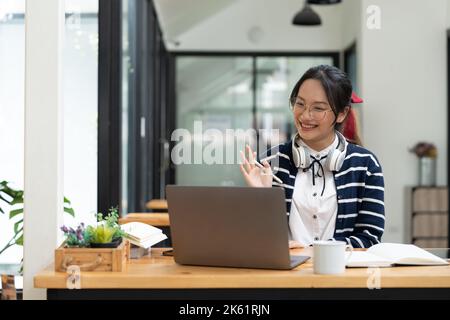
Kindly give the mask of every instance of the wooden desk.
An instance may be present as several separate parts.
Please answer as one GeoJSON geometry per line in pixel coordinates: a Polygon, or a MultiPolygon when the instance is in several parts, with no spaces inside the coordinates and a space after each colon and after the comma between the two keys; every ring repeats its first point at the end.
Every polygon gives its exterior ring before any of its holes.
{"type": "Polygon", "coordinates": [[[119,224],[122,224],[130,222],[140,222],[148,224],[157,227],[165,227],[170,226],[169,216],[167,212],[165,213],[130,213],[128,214],[124,217],[119,219],[119,224]]]}
{"type": "MultiPolygon", "coordinates": [[[[82,272],[81,277],[81,289],[73,290],[66,289],[67,274],[55,272],[52,265],[35,276],[34,283],[36,288],[47,288],[48,299],[192,299],[392,299],[450,299],[450,266],[420,267],[401,267],[374,269],[361,268],[347,269],[345,273],[340,275],[317,275],[313,273],[312,259],[290,271],[187,266],[182,266],[174,263],[173,258],[160,255],[166,248],[155,248],[149,257],[130,261],[125,272],[82,272]],[[381,289],[367,289],[373,272],[379,271],[381,289]]],[[[294,249],[291,254],[301,254],[312,255],[312,249],[294,249]]]]}
{"type": "Polygon", "coordinates": [[[155,199],[148,201],[146,204],[146,208],[148,209],[162,211],[160,210],[167,211],[168,209],[167,200],[163,199],[155,199]]]}

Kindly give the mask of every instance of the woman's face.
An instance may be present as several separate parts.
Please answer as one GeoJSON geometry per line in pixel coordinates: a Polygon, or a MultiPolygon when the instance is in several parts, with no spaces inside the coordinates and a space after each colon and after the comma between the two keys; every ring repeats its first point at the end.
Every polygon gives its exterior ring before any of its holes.
{"type": "MultiPolygon", "coordinates": [[[[319,151],[325,148],[333,142],[334,138],[334,124],[335,116],[330,105],[325,92],[319,80],[311,79],[307,79],[300,87],[293,107],[293,111],[295,123],[298,132],[303,141],[315,150],[319,151]]],[[[345,111],[338,114],[337,121],[339,124],[344,120],[349,108],[347,106],[345,111]]]]}

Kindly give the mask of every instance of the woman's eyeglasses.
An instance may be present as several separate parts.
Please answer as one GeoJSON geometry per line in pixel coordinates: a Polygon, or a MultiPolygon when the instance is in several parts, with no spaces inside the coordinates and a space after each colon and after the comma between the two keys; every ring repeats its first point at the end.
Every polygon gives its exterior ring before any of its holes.
{"type": "Polygon", "coordinates": [[[290,99],[290,107],[293,112],[299,112],[301,115],[307,108],[309,113],[310,118],[316,121],[320,121],[324,119],[327,112],[331,110],[331,108],[327,108],[323,105],[321,104],[313,105],[308,108],[307,107],[305,103],[300,99],[296,97],[292,99],[290,99]]]}

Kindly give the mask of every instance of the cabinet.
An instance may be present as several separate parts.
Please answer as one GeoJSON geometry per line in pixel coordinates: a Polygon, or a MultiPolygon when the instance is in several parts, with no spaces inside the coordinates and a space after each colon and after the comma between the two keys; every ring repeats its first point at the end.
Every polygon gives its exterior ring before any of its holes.
{"type": "Polygon", "coordinates": [[[412,187],[410,190],[411,195],[410,212],[410,242],[420,247],[426,248],[449,247],[448,238],[449,221],[448,204],[448,187],[412,187]]]}

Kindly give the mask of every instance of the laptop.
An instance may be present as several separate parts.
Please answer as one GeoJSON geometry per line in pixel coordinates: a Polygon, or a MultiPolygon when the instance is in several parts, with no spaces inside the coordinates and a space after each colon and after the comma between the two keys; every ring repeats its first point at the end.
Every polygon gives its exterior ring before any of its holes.
{"type": "Polygon", "coordinates": [[[289,256],[288,224],[286,212],[284,191],[280,188],[221,187],[183,186],[167,185],[166,192],[175,262],[184,265],[191,265],[271,269],[291,269],[306,261],[309,256],[289,256]]]}

